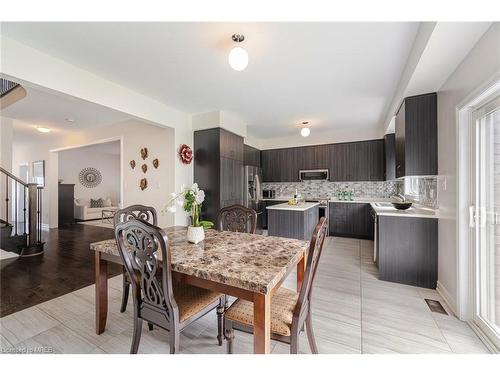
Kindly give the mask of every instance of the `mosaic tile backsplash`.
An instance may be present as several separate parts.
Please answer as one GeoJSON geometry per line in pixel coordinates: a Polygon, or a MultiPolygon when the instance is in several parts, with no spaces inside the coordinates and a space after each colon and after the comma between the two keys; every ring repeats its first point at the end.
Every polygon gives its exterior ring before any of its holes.
{"type": "Polygon", "coordinates": [[[315,198],[328,196],[332,198],[336,196],[338,191],[353,191],[355,198],[389,198],[394,195],[399,194],[403,195],[409,200],[431,208],[438,208],[437,185],[437,176],[432,177],[407,177],[401,180],[385,181],[347,182],[312,181],[281,183],[263,183],[263,189],[270,189],[276,191],[276,197],[282,197],[286,198],[293,197],[296,189],[304,198],[315,198]]]}
{"type": "Polygon", "coordinates": [[[435,209],[439,208],[438,199],[438,176],[433,176],[431,177],[406,177],[402,180],[397,180],[397,193],[405,196],[407,200],[435,209]]]}
{"type": "Polygon", "coordinates": [[[276,197],[293,197],[296,189],[303,197],[335,197],[338,191],[353,191],[355,197],[361,197],[388,198],[397,193],[397,181],[386,181],[347,182],[313,181],[305,181],[303,182],[277,183],[263,183],[263,189],[271,189],[276,191],[276,197]]]}

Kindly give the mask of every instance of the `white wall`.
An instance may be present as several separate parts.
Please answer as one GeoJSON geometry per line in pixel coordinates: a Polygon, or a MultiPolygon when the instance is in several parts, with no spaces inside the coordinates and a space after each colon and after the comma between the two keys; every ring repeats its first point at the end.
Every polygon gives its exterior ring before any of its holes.
{"type": "Polygon", "coordinates": [[[104,139],[122,139],[122,149],[120,162],[123,173],[123,205],[140,204],[150,205],[156,208],[159,213],[159,225],[164,226],[174,225],[174,215],[169,213],[163,215],[160,212],[167,202],[169,193],[174,191],[175,149],[174,130],[146,124],[136,120],[129,120],[108,126],[88,129],[84,132],[76,132],[62,135],[34,133],[32,141],[21,144],[14,144],[13,155],[14,165],[41,159],[46,160],[46,186],[44,190],[43,211],[43,222],[51,227],[57,226],[57,193],[59,152],[51,152],[51,150],[91,144],[104,139]],[[148,165],[148,170],[146,174],[142,173],[141,166],[144,162],[140,157],[140,149],[144,147],[148,147],[150,156],[145,161],[148,165]],[[139,186],[140,179],[144,177],[148,179],[148,188],[142,192],[139,186]],[[157,170],[152,167],[151,163],[154,158],[159,158],[160,165],[157,170]],[[135,160],[137,165],[133,171],[129,165],[130,160],[135,160]]]}
{"type": "MultiPolygon", "coordinates": [[[[192,145],[193,139],[190,115],[151,98],[119,85],[82,68],[53,57],[49,54],[18,42],[1,34],[2,74],[7,78],[11,78],[27,87],[35,87],[80,98],[130,115],[142,121],[155,125],[175,129],[174,136],[174,141],[175,146],[170,149],[172,161],[176,158],[176,150],[180,144],[185,143],[192,145]]],[[[173,181],[177,189],[182,184],[188,185],[193,183],[193,168],[192,164],[188,166],[180,165],[176,160],[171,164],[175,171],[168,178],[173,181]]],[[[175,223],[180,226],[187,222],[186,215],[180,212],[175,215],[175,223]]]]}
{"type": "Polygon", "coordinates": [[[113,206],[117,206],[121,199],[120,195],[121,185],[120,141],[113,141],[113,142],[61,151],[59,154],[59,164],[58,177],[65,184],[74,184],[74,194],[75,198],[86,199],[110,198],[113,206]],[[90,188],[86,187],[79,182],[79,174],[81,170],[88,167],[96,168],[101,173],[102,179],[101,183],[94,187],[90,188]]]}
{"type": "MultiPolygon", "coordinates": [[[[12,172],[12,145],[13,123],[11,119],[4,118],[0,117],[0,166],[10,172],[12,172]]],[[[5,178],[0,178],[0,218],[5,219],[5,205],[6,203],[4,194],[6,187],[5,182],[5,178]]]]}
{"type": "Polygon", "coordinates": [[[457,205],[457,122],[456,113],[457,107],[464,99],[492,77],[500,70],[500,23],[495,23],[483,36],[458,67],[438,92],[438,155],[440,182],[438,186],[438,191],[440,211],[439,230],[438,287],[455,310],[458,292],[457,287],[457,205]]]}
{"type": "Polygon", "coordinates": [[[244,138],[247,137],[247,125],[233,114],[226,111],[214,111],[205,113],[197,114],[191,116],[192,126],[193,131],[200,130],[210,129],[219,127],[229,131],[240,136],[244,138]]]}

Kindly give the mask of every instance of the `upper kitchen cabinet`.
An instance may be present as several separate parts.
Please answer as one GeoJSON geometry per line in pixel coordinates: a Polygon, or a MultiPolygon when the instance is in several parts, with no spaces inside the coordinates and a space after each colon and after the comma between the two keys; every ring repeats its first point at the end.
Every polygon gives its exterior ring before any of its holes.
{"type": "Polygon", "coordinates": [[[261,167],[261,151],[253,147],[249,146],[245,144],[244,147],[244,165],[248,165],[252,166],[261,167]]]}
{"type": "Polygon", "coordinates": [[[379,140],[298,147],[282,149],[267,150],[261,151],[262,158],[263,180],[267,182],[297,182],[299,170],[329,169],[330,181],[379,181],[384,180],[384,140],[379,140]]]}
{"type": "Polygon", "coordinates": [[[334,144],[329,145],[329,163],[328,167],[330,171],[330,181],[377,181],[384,180],[384,145],[383,140],[374,140],[368,141],[334,144]]]}
{"type": "Polygon", "coordinates": [[[405,98],[396,115],[395,151],[396,159],[396,178],[407,176],[438,175],[437,152],[437,93],[431,93],[405,98]]]}
{"type": "Polygon", "coordinates": [[[220,131],[220,156],[235,160],[244,161],[244,149],[243,138],[235,134],[225,130],[219,127],[220,131]]]}
{"type": "Polygon", "coordinates": [[[394,132],[389,134],[385,135],[384,139],[385,161],[385,180],[387,181],[394,180],[396,175],[395,170],[396,172],[395,151],[395,136],[394,132]]]}
{"type": "Polygon", "coordinates": [[[215,221],[220,209],[231,204],[242,203],[243,197],[244,153],[243,138],[237,135],[220,128],[194,131],[194,179],[205,192],[206,198],[203,204],[203,218],[207,220],[215,221]]]}
{"type": "Polygon", "coordinates": [[[300,164],[302,163],[303,156],[299,149],[300,148],[288,148],[282,149],[265,150],[261,151],[261,156],[263,176],[263,182],[294,182],[298,181],[298,172],[300,168],[300,164]]]}

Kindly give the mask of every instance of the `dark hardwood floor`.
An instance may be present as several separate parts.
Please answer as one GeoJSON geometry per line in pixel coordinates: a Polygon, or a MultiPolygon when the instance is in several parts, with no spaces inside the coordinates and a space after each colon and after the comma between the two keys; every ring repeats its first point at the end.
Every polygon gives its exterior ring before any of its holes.
{"type": "MultiPolygon", "coordinates": [[[[87,225],[75,224],[44,232],[45,250],[43,255],[21,258],[8,259],[0,261],[0,281],[1,285],[0,304],[0,316],[5,316],[87,286],[94,283],[94,253],[89,248],[89,243],[113,238],[113,229],[87,225]]],[[[111,277],[119,274],[123,271],[119,265],[110,264],[109,273],[111,277]]]]}

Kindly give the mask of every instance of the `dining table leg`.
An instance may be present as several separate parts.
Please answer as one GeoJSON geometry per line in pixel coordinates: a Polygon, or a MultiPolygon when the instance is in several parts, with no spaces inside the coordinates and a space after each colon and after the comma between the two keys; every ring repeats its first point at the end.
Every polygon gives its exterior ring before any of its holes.
{"type": "Polygon", "coordinates": [[[297,292],[300,292],[304,278],[306,266],[306,256],[304,255],[301,260],[297,263],[297,292]]]}
{"type": "Polygon", "coordinates": [[[253,301],[254,303],[254,354],[270,354],[271,334],[271,293],[265,294],[255,293],[253,301]]]}
{"type": "Polygon", "coordinates": [[[106,260],[102,259],[101,252],[97,251],[95,253],[95,300],[96,328],[96,332],[98,335],[104,332],[106,324],[108,308],[108,263],[106,260]]]}

